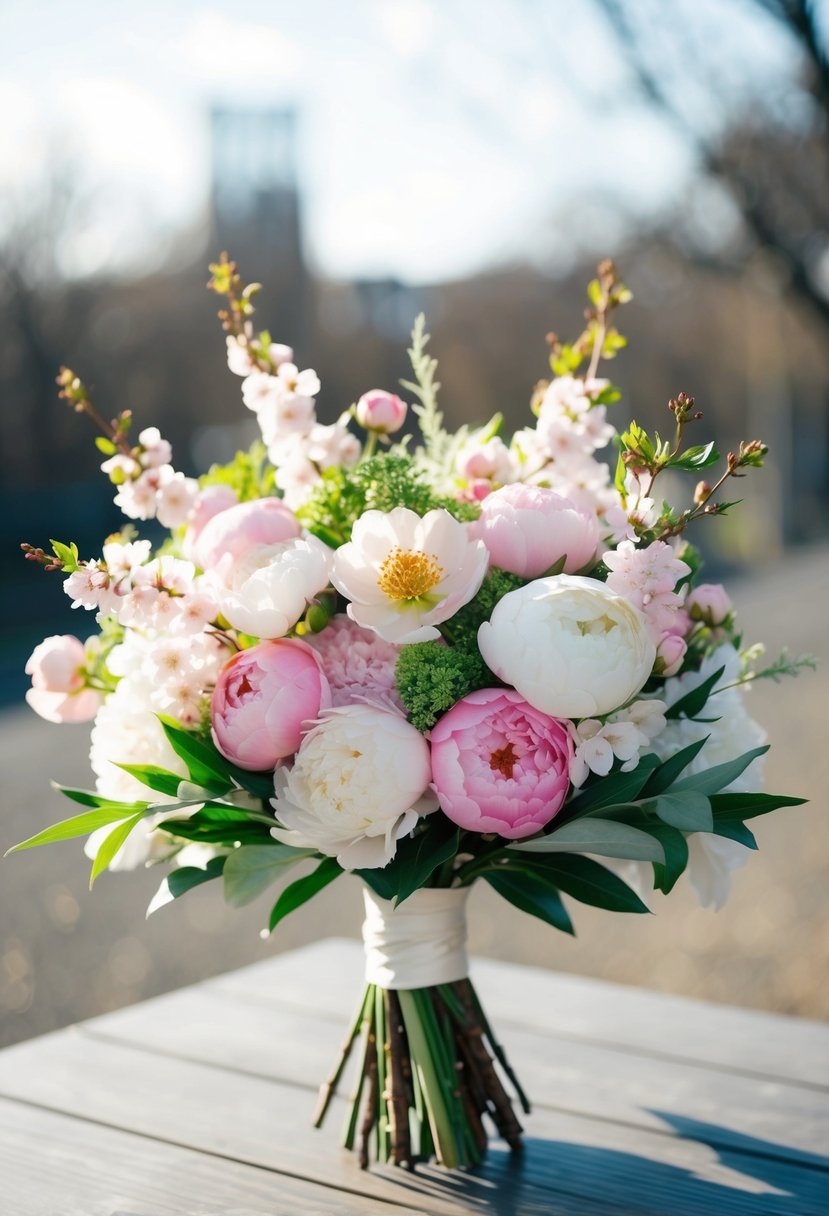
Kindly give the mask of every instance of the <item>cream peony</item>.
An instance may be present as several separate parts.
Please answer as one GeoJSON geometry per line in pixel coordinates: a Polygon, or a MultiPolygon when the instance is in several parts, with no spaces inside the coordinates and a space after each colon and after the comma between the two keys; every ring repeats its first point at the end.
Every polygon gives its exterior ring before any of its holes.
{"type": "Polygon", "coordinates": [[[493,672],[513,687],[535,708],[554,717],[578,719],[605,715],[625,704],[641,689],[654,668],[655,648],[642,613],[598,580],[584,577],[561,575],[536,580],[502,597],[489,620],[481,625],[477,639],[482,656],[493,672]]]}
{"type": "Polygon", "coordinates": [[[334,556],[331,582],[349,600],[348,615],[360,625],[371,629],[386,641],[401,644],[435,639],[440,636],[436,625],[450,618],[478,592],[488,565],[488,552],[483,541],[472,539],[467,528],[444,509],[431,510],[422,518],[408,508],[398,507],[387,513],[369,509],[354,525],[351,541],[338,549],[334,556]]]}
{"type": "Polygon", "coordinates": [[[427,789],[431,776],[429,747],[424,737],[399,714],[371,705],[354,704],[324,711],[318,724],[305,736],[291,767],[276,768],[274,806],[280,826],[272,829],[272,835],[283,843],[316,850],[335,857],[345,869],[384,867],[395,854],[398,840],[412,830],[420,816],[436,808],[437,800],[427,789]]]}
{"type": "Polygon", "coordinates": [[[308,603],[329,584],[329,549],[312,536],[305,540],[293,539],[274,545],[257,545],[250,549],[241,560],[234,562],[229,555],[215,568],[216,581],[224,584],[219,593],[221,613],[234,628],[262,639],[274,639],[284,637],[305,613],[308,603]]]}

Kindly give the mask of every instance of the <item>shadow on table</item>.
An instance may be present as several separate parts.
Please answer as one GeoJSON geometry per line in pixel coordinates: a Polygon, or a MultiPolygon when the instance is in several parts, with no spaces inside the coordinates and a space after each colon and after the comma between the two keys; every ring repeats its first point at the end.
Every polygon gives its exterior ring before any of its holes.
{"type": "MultiPolygon", "coordinates": [[[[440,1195],[468,1205],[470,1211],[508,1216],[601,1216],[612,1212],[640,1216],[705,1216],[734,1213],[750,1216],[825,1216],[829,1211],[829,1157],[799,1152],[795,1162],[785,1147],[680,1115],[650,1111],[676,1132],[676,1138],[703,1146],[698,1165],[690,1168],[616,1149],[530,1137],[525,1140],[524,1152],[516,1156],[494,1145],[484,1166],[471,1173],[448,1175],[432,1170],[420,1171],[410,1181],[395,1170],[395,1181],[424,1195],[440,1195]]],[[[665,1137],[664,1156],[670,1157],[672,1136],[665,1137]]]]}

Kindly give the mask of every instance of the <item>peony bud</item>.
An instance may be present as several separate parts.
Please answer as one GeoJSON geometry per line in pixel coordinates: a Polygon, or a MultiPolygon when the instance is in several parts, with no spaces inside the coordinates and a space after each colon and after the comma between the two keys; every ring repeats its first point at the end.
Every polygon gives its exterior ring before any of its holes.
{"type": "Polygon", "coordinates": [[[692,620],[702,622],[711,627],[723,625],[733,610],[733,605],[724,587],[720,584],[701,584],[692,591],[686,602],[686,608],[692,620]]]}
{"type": "Polygon", "coordinates": [[[376,389],[363,394],[356,405],[356,417],[360,425],[366,430],[382,434],[391,434],[397,432],[404,424],[408,406],[399,397],[384,390],[376,389]]]}

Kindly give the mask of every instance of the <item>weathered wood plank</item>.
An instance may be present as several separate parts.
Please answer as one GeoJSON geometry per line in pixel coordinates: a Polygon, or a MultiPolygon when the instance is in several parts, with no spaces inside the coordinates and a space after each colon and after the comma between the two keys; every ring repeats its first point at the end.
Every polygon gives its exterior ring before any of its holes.
{"type": "MultiPolygon", "coordinates": [[[[528,1087],[535,1105],[613,1120],[652,1130],[664,1129],[666,1119],[677,1116],[707,1123],[715,1145],[737,1146],[747,1135],[774,1144],[776,1156],[795,1160],[823,1152],[829,1141],[829,1104],[824,1093],[804,1086],[740,1075],[724,1075],[719,1069],[612,1050],[588,1043],[544,1036],[515,1026],[501,1037],[512,1061],[528,1087]]],[[[301,1018],[294,1009],[254,1000],[250,993],[209,983],[152,1000],[85,1023],[83,1031],[179,1056],[312,1088],[325,1076],[343,1035],[349,1011],[345,1005],[339,1018],[318,1017],[310,998],[301,1018]]]]}
{"type": "MultiPolygon", "coordinates": [[[[167,1176],[164,1140],[201,1152],[204,1166],[176,1163],[175,1200],[186,1194],[191,1207],[151,1207],[147,1213],[226,1211],[222,1198],[214,1198],[214,1180],[226,1171],[224,1195],[242,1161],[281,1173],[268,1184],[284,1205],[273,1211],[426,1212],[441,1216],[480,1209],[496,1213],[641,1216],[708,1216],[712,1212],[750,1216],[824,1216],[829,1202],[829,1178],[824,1172],[764,1158],[764,1144],[746,1137],[743,1150],[714,1151],[704,1142],[706,1126],[691,1120],[675,1119],[676,1137],[545,1111],[537,1117],[522,1161],[516,1166],[505,1152],[496,1148],[484,1169],[464,1178],[427,1171],[414,1177],[363,1173],[335,1145],[334,1129],[315,1134],[301,1119],[301,1094],[287,1086],[230,1073],[65,1032],[0,1053],[0,1091],[71,1113],[71,1131],[53,1132],[54,1116],[21,1105],[22,1119],[9,1121],[19,1134],[12,1141],[7,1168],[37,1178],[36,1191],[40,1199],[41,1175],[36,1163],[43,1144],[72,1142],[64,1160],[74,1159],[77,1144],[91,1147],[96,1166],[92,1176],[122,1182],[139,1173],[138,1160],[149,1177],[149,1192],[117,1191],[120,1204],[150,1203],[167,1176]],[[326,1199],[334,1196],[340,1207],[293,1202],[305,1184],[282,1174],[312,1178],[334,1189],[312,1188],[326,1199]],[[152,1139],[145,1151],[104,1140],[113,1134],[103,1123],[152,1139]],[[195,1204],[207,1185],[215,1209],[195,1204]],[[355,1193],[371,1196],[355,1202],[355,1193]]],[[[245,1179],[229,1210],[235,1214],[259,1212],[245,1179]]],[[[15,1216],[75,1211],[65,1205],[25,1207],[10,1207],[15,1216]]],[[[5,1144],[4,1103],[0,1101],[0,1138],[5,1144]]],[[[83,1216],[98,1216],[98,1208],[89,1206],[83,1216]]]]}
{"type": "MultiPolygon", "coordinates": [[[[343,1120],[344,1102],[331,1111],[330,1125],[318,1132],[310,1125],[311,1096],[289,1086],[212,1069],[206,1066],[161,1057],[143,1049],[107,1044],[68,1030],[0,1053],[0,1094],[93,1123],[92,1140],[99,1124],[191,1148],[216,1158],[253,1165],[299,1181],[310,1179],[346,1196],[362,1195],[385,1202],[389,1213],[410,1206],[437,1216],[459,1216],[469,1212],[468,1199],[483,1190],[493,1192],[493,1183],[483,1173],[467,1185],[459,1175],[451,1180],[435,1169],[419,1170],[415,1178],[394,1170],[359,1171],[353,1156],[339,1147],[338,1133],[343,1120]]],[[[582,1196],[553,1196],[550,1185],[536,1186],[530,1177],[522,1177],[521,1190],[530,1210],[580,1216],[620,1216],[616,1201],[605,1203],[582,1196]]]]}
{"type": "MultiPolygon", "coordinates": [[[[244,1216],[389,1216],[389,1204],[224,1159],[9,1101],[0,1101],[0,1209],[4,1216],[213,1216],[226,1213],[244,1216]]],[[[408,1206],[405,1194],[395,1211],[411,1216],[429,1211],[420,1205],[408,1206]]]]}
{"type": "MultiPolygon", "coordinates": [[[[712,1065],[726,1070],[829,1088],[829,1026],[820,1023],[646,991],[621,985],[476,957],[471,973],[491,1019],[501,1027],[520,1026],[549,1035],[600,1043],[607,1048],[712,1065]]],[[[347,939],[329,939],[208,981],[211,986],[240,991],[299,1010],[312,1006],[319,1012],[339,1017],[355,1001],[362,973],[361,945],[347,939]]]]}

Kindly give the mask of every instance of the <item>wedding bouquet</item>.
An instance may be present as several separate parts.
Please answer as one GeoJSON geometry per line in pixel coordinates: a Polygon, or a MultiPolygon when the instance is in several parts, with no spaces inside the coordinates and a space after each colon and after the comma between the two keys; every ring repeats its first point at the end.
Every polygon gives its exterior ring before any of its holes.
{"type": "Polygon", "coordinates": [[[245,286],[225,255],[211,270],[210,288],[222,297],[228,364],[261,428],[262,441],[195,480],[174,468],[170,446],[152,426],[132,437],[129,411],[105,423],[73,371],[60,372],[61,396],[95,422],[117,504],[130,521],[157,520],[168,535],[155,550],[130,522],[88,559],[71,543],[24,549],[28,558],[63,574],[72,605],[94,611],[99,632],[84,643],[69,635],[46,638],[28,660],[30,706],[51,722],[93,720],[90,755],[96,790],[62,789],[85,810],[15,848],[84,836],[94,881],[101,872],[161,863],[166,871],[149,913],[205,882],[220,881],[228,904],[240,907],[278,882],[268,929],[347,871],[365,884],[366,988],[339,1059],[320,1096],[319,1123],[356,1044],[360,1061],[344,1139],[362,1158],[408,1165],[433,1155],[448,1168],[474,1164],[487,1149],[486,1120],[515,1148],[522,1132],[507,1088],[530,1109],[468,978],[464,911],[470,887],[480,879],[511,904],[567,933],[574,931],[564,897],[616,912],[644,913],[646,891],[669,893],[686,868],[704,903],[721,904],[731,872],[756,844],[747,820],[801,800],[759,792],[764,735],[743,704],[752,681],[795,672],[807,659],[760,665],[761,647],[744,646],[724,587],[699,582],[700,559],[684,534],[697,519],[725,514],[722,485],[763,464],[763,444],[743,442],[709,483],[699,476],[722,461],[712,442],[688,445],[685,433],[702,418],[689,395],[670,400],[671,436],[650,435],[635,422],[618,434],[607,416],[621,394],[598,371],[625,345],[612,316],[631,296],[607,262],[590,285],[586,327],[573,343],[549,336],[551,373],[532,393],[533,423],[505,439],[500,414],[483,426],[446,431],[438,404],[437,369],[420,316],[409,349],[414,378],[405,384],[421,434],[402,436],[408,405],[391,391],[371,390],[330,425],[315,419],[319,377],[252,322],[257,284],[245,286]],[[698,479],[685,505],[671,506],[657,492],[684,471],[698,479]],[[615,444],[615,472],[595,455],[615,444]]]}

